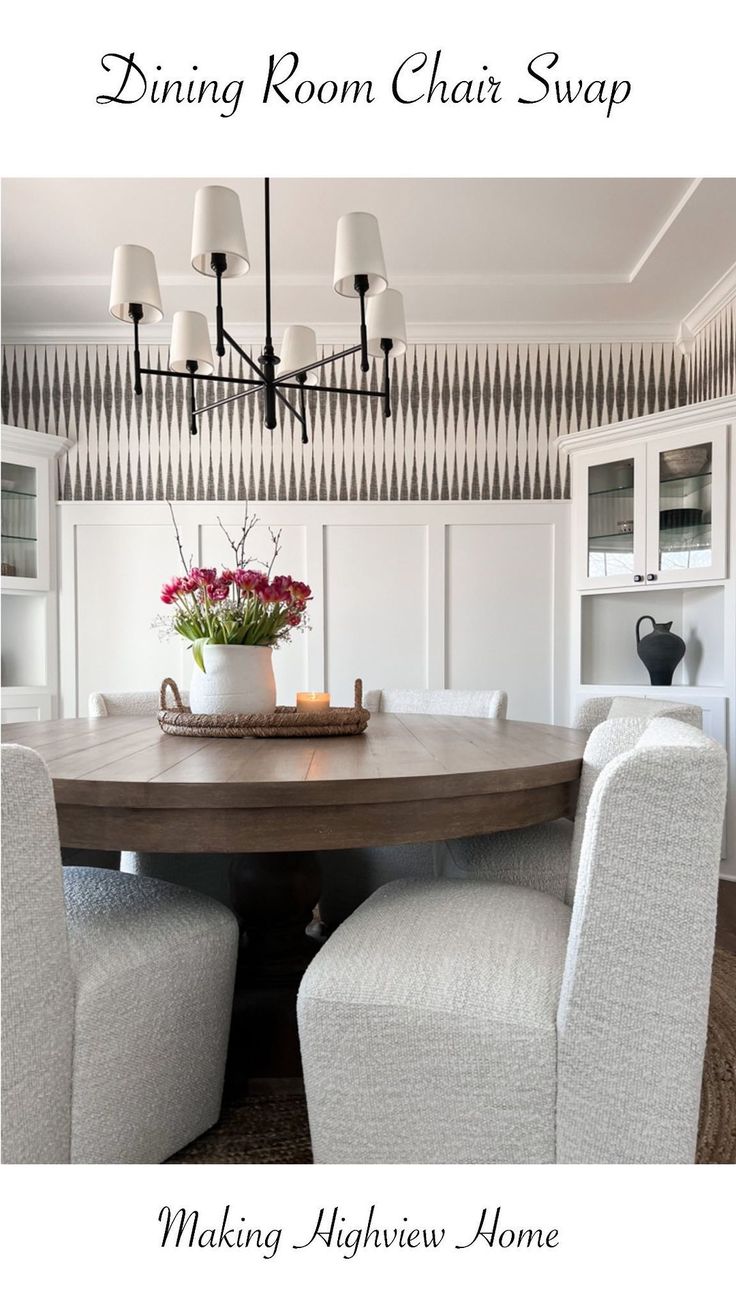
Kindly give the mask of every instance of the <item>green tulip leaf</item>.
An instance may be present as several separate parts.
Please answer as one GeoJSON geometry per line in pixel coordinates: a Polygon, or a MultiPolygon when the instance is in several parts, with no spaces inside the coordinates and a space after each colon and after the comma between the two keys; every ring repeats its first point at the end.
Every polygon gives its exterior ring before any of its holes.
{"type": "Polygon", "coordinates": [[[203,655],[204,646],[210,643],[209,637],[203,637],[194,641],[192,645],[192,652],[195,663],[202,672],[206,673],[203,655]]]}

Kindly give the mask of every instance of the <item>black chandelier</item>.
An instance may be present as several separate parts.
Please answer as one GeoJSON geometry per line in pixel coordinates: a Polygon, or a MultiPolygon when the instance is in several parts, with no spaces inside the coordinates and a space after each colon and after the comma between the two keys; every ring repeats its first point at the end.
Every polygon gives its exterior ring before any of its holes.
{"type": "Polygon", "coordinates": [[[233,377],[216,373],[206,316],[186,309],[174,313],[168,369],[141,366],[139,328],[164,317],[154,254],[138,244],[117,246],[114,253],[110,301],[110,314],[133,325],[134,392],[142,395],[142,376],[173,377],[189,382],[190,432],[197,433],[197,416],[262,392],[264,424],[269,431],[277,427],[279,406],[290,412],[302,428],[302,443],[308,443],[307,395],[312,392],[382,398],[384,417],[391,418],[390,360],[406,350],[406,330],[402,295],[388,286],[378,223],[372,214],[355,212],[344,215],[338,220],[333,284],[336,292],[359,300],[360,343],[319,359],[315,332],[307,326],[287,327],[279,355],[275,350],[272,333],[270,181],[265,178],[265,343],[256,363],[224,327],[222,280],[246,274],[250,265],[238,193],[225,186],[206,186],[196,191],[191,256],[195,270],[216,280],[216,354],[222,359],[228,344],[250,369],[253,376],[233,377]],[[363,374],[370,372],[370,357],[383,359],[383,384],[380,390],[319,384],[319,369],[358,353],[363,374]],[[196,407],[196,381],[233,385],[245,389],[196,407]]]}

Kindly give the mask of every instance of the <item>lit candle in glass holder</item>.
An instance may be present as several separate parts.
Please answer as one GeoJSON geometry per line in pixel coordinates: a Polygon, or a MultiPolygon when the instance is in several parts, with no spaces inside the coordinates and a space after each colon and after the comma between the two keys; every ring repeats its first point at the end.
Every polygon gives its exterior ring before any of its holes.
{"type": "Polygon", "coordinates": [[[297,692],[296,705],[298,711],[309,712],[318,712],[327,711],[330,706],[330,695],[326,692],[297,692]]]}

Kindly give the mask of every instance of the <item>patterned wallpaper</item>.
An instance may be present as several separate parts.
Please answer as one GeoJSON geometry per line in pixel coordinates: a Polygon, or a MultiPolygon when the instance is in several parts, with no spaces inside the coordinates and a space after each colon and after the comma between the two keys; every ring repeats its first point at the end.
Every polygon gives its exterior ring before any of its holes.
{"type": "MultiPolygon", "coordinates": [[[[559,459],[552,439],[555,435],[659,410],[735,389],[733,305],[700,334],[689,362],[670,344],[419,345],[394,366],[393,418],[385,423],[377,400],[312,395],[310,445],[303,446],[289,414],[274,434],[262,429],[257,399],[241,400],[203,417],[198,436],[189,437],[184,384],[146,377],[140,400],[131,393],[131,350],[120,346],[6,346],[3,351],[2,384],[3,420],[13,425],[72,437],[76,443],[59,467],[62,499],[123,499],[314,500],[559,499],[568,496],[567,463],[559,459]]],[[[330,375],[339,384],[360,385],[354,359],[334,365],[330,375]]],[[[166,367],[166,351],[155,347],[148,355],[149,366],[166,367]]],[[[229,376],[243,375],[238,360],[225,357],[222,370],[229,376]]],[[[257,345],[244,347],[257,356],[257,345]]]]}
{"type": "Polygon", "coordinates": [[[727,396],[736,393],[736,300],[732,300],[696,336],[690,361],[689,400],[693,402],[727,396]]]}

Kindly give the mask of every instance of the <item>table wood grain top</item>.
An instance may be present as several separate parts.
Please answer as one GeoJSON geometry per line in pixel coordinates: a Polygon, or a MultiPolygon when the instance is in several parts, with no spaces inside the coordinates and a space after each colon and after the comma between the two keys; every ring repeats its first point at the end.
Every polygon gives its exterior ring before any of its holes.
{"type": "Polygon", "coordinates": [[[579,777],[586,734],[552,725],[447,716],[375,714],[362,736],[303,739],[214,739],[174,737],[163,734],[155,720],[143,718],[72,719],[9,725],[3,729],[3,741],[28,745],[40,754],[51,771],[57,805],[120,807],[140,809],[227,809],[401,802],[517,792],[575,782],[579,777]]]}

